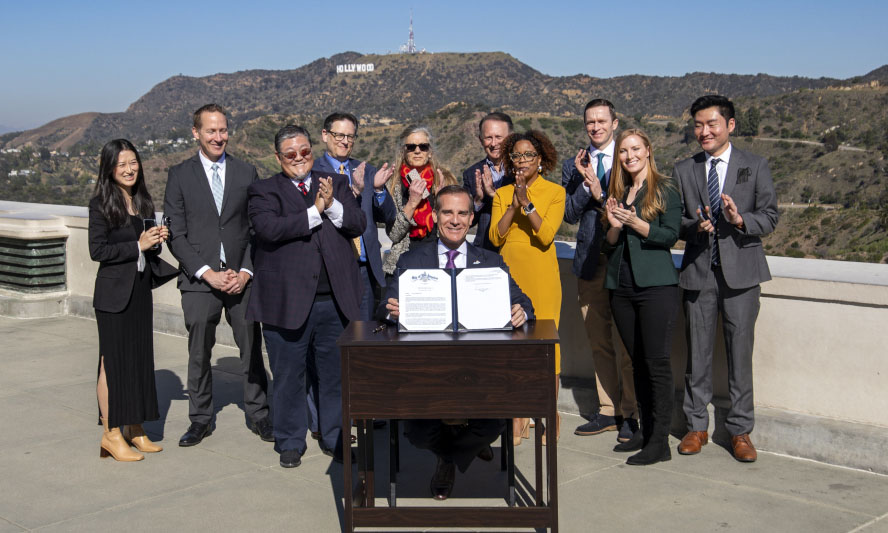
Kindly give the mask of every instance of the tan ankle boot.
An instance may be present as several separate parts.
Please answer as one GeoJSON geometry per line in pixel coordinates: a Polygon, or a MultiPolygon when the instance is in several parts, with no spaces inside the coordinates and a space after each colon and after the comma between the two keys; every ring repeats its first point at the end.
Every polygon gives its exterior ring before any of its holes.
{"type": "Polygon", "coordinates": [[[123,437],[140,451],[144,453],[153,453],[162,451],[163,448],[150,440],[144,431],[141,424],[137,424],[133,425],[126,425],[123,429],[123,437]]]}
{"type": "Polygon", "coordinates": [[[132,450],[124,438],[119,428],[109,429],[107,420],[102,418],[104,430],[100,445],[100,457],[104,458],[110,455],[116,460],[125,462],[138,461],[144,459],[144,456],[132,450]]]}

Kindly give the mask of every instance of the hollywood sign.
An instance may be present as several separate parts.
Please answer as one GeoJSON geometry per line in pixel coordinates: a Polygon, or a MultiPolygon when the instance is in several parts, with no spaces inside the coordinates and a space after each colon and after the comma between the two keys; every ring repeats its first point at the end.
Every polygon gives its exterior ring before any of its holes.
{"type": "Polygon", "coordinates": [[[336,73],[338,74],[342,73],[359,72],[374,72],[374,64],[370,63],[371,64],[352,64],[336,65],[336,73]]]}

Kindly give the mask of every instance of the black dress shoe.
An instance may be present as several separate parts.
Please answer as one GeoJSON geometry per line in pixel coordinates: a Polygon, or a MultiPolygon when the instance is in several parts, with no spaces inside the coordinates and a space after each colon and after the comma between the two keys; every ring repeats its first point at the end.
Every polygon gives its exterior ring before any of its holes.
{"type": "Polygon", "coordinates": [[[274,442],[275,440],[273,433],[273,425],[268,417],[265,417],[252,423],[251,430],[260,437],[261,440],[267,442],[274,442]]]}
{"type": "Polygon", "coordinates": [[[455,464],[451,461],[447,461],[439,456],[435,472],[430,483],[430,488],[433,498],[440,501],[446,500],[450,495],[453,489],[455,474],[455,464]]]}
{"type": "MultiPolygon", "coordinates": [[[[338,463],[343,464],[344,462],[341,450],[338,447],[336,451],[326,448],[322,448],[322,453],[327,456],[331,457],[334,461],[338,463]]],[[[352,464],[357,464],[356,456],[354,450],[351,450],[351,460],[352,464]]]]}
{"type": "Polygon", "coordinates": [[[631,438],[626,442],[622,442],[616,445],[612,450],[616,452],[628,452],[641,450],[643,446],[643,436],[641,431],[634,431],[631,438]]]}
{"type": "Polygon", "coordinates": [[[294,468],[300,466],[301,462],[301,455],[297,450],[293,449],[294,450],[285,450],[281,452],[280,457],[280,466],[284,468],[294,468]]]}
{"type": "Polygon", "coordinates": [[[179,447],[190,447],[199,444],[205,437],[209,436],[212,432],[210,425],[193,422],[184,435],[179,439],[179,447]]]}
{"type": "Polygon", "coordinates": [[[492,461],[494,458],[494,454],[492,449],[490,445],[488,445],[478,452],[477,457],[482,460],[488,462],[492,461]]]}
{"type": "Polygon", "coordinates": [[[626,461],[626,464],[631,465],[648,465],[671,460],[671,452],[669,446],[656,446],[648,445],[638,453],[629,457],[626,461]]]}

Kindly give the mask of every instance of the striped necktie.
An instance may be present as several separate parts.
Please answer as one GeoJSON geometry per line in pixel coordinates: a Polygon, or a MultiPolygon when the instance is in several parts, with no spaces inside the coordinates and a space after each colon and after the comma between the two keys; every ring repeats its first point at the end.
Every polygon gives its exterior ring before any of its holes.
{"type": "Polygon", "coordinates": [[[708,174],[707,182],[710,205],[710,217],[715,230],[713,234],[713,244],[711,250],[711,263],[717,267],[720,263],[720,258],[718,240],[717,220],[721,212],[721,206],[719,180],[717,166],[720,161],[718,158],[713,158],[710,163],[710,168],[708,174]]]}
{"type": "MultiPolygon", "coordinates": [[[[224,192],[224,189],[219,171],[219,165],[215,163],[210,167],[213,172],[211,182],[212,187],[211,187],[214,200],[217,209],[217,213],[221,216],[221,212],[224,192]]],[[[226,262],[224,247],[220,242],[220,259],[222,263],[226,262]]]]}

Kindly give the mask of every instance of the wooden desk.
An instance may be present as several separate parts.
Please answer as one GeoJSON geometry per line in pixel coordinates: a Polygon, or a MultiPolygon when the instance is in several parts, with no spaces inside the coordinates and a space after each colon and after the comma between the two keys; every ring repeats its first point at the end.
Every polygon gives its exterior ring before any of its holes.
{"type": "MultiPolygon", "coordinates": [[[[374,334],[376,322],[351,322],[339,338],[342,365],[343,435],[349,435],[352,419],[505,418],[528,417],[545,420],[547,427],[554,429],[556,417],[555,379],[555,344],[559,339],[553,320],[538,320],[514,331],[496,332],[399,334],[394,326],[374,334]]],[[[345,527],[348,532],[357,527],[548,527],[557,532],[557,444],[554,438],[547,439],[545,472],[548,480],[548,502],[543,499],[543,484],[541,432],[535,433],[536,507],[462,507],[446,506],[375,507],[372,467],[367,469],[367,459],[360,460],[358,485],[353,484],[348,439],[344,439],[345,527]]],[[[364,459],[372,441],[364,443],[359,430],[358,452],[364,459]]]]}

